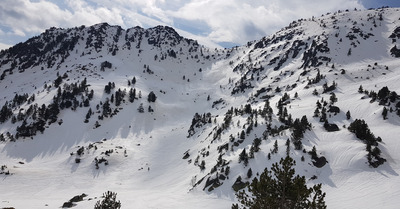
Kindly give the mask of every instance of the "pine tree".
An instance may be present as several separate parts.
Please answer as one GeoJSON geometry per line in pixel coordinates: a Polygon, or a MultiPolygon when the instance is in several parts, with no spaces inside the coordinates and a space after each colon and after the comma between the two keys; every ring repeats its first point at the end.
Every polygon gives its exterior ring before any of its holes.
{"type": "Polygon", "coordinates": [[[327,120],[326,109],[324,106],[321,111],[320,122],[325,122],[327,120]]]}
{"type": "Polygon", "coordinates": [[[136,81],[136,79],[137,78],[133,77],[131,83],[133,85],[135,85],[136,81]]]}
{"type": "Polygon", "coordinates": [[[157,97],[156,96],[153,91],[151,91],[148,96],[147,100],[149,101],[147,102],[155,102],[157,97]]]}
{"type": "Polygon", "coordinates": [[[335,104],[333,103],[337,102],[338,99],[337,98],[335,94],[335,93],[332,92],[330,98],[331,104],[335,104]]]}
{"type": "Polygon", "coordinates": [[[396,92],[394,91],[390,92],[389,98],[390,100],[390,102],[394,103],[396,100],[398,96],[396,92]]]}
{"type": "Polygon", "coordinates": [[[139,106],[138,111],[140,113],[144,113],[144,109],[143,104],[142,102],[139,106]]]}
{"type": "Polygon", "coordinates": [[[272,152],[271,150],[272,154],[276,154],[278,151],[278,143],[276,139],[273,146],[273,148],[272,152]]]}
{"type": "Polygon", "coordinates": [[[317,90],[315,88],[313,91],[313,95],[317,95],[316,96],[319,94],[317,90]]]}
{"type": "Polygon", "coordinates": [[[88,98],[86,98],[83,103],[84,108],[85,107],[89,107],[90,106],[90,102],[88,98]]]}
{"type": "Polygon", "coordinates": [[[388,119],[387,118],[388,111],[386,107],[383,107],[382,115],[384,120],[388,119]]]}
{"type": "Polygon", "coordinates": [[[246,154],[246,149],[242,149],[244,150],[239,154],[239,163],[243,162],[246,167],[248,163],[248,157],[249,159],[247,152],[246,154]]]}
{"type": "Polygon", "coordinates": [[[92,111],[90,107],[87,113],[85,118],[84,123],[88,123],[90,118],[92,114],[92,111]]]}
{"type": "Polygon", "coordinates": [[[251,178],[252,176],[252,170],[250,167],[247,173],[247,178],[251,178]]]}
{"type": "Polygon", "coordinates": [[[351,117],[350,111],[347,111],[346,116],[346,117],[348,121],[351,117]]]}
{"type": "Polygon", "coordinates": [[[352,51],[350,47],[347,53],[347,56],[350,56],[352,53],[352,51]]]}
{"type": "Polygon", "coordinates": [[[110,104],[108,100],[106,100],[103,105],[103,110],[102,115],[105,117],[107,117],[111,114],[112,110],[110,106],[110,104]]]}
{"type": "Polygon", "coordinates": [[[136,95],[136,89],[132,89],[132,87],[129,92],[129,96],[128,94],[129,100],[132,104],[133,103],[135,99],[136,95]]]}
{"type": "Polygon", "coordinates": [[[358,90],[359,93],[363,93],[364,89],[363,91],[363,88],[361,84],[358,90]]]}
{"type": "Polygon", "coordinates": [[[114,94],[112,94],[110,98],[110,102],[113,103],[114,103],[114,94]]]}
{"type": "Polygon", "coordinates": [[[254,152],[258,152],[260,150],[259,146],[261,145],[261,139],[260,138],[256,138],[253,140],[253,144],[252,144],[254,148],[254,152]]]}
{"type": "Polygon", "coordinates": [[[57,103],[53,103],[51,104],[50,104],[46,110],[45,114],[45,118],[48,119],[50,124],[56,122],[58,117],[59,111],[60,113],[59,106],[57,103]]]}
{"type": "Polygon", "coordinates": [[[57,89],[58,88],[62,81],[63,80],[61,76],[58,76],[56,80],[54,80],[54,85],[57,89]]]}
{"type": "Polygon", "coordinates": [[[103,194],[104,198],[104,199],[100,201],[100,200],[95,204],[94,209],[119,209],[121,208],[121,204],[119,200],[117,202],[116,197],[117,193],[111,192],[112,191],[107,191],[107,192],[103,194]]]}
{"type": "Polygon", "coordinates": [[[307,130],[305,129],[311,130],[311,123],[309,123],[307,118],[306,115],[303,115],[300,121],[303,131],[307,130]]]}
{"type": "Polygon", "coordinates": [[[105,93],[110,94],[112,87],[112,85],[110,81],[105,87],[104,89],[105,93]]]}
{"type": "MultiPolygon", "coordinates": [[[[327,207],[324,200],[326,194],[321,191],[321,184],[315,185],[309,188],[306,186],[306,180],[304,176],[295,175],[295,162],[289,155],[285,158],[282,158],[279,163],[273,163],[271,170],[265,169],[258,179],[254,178],[248,189],[251,195],[246,194],[243,190],[236,195],[243,206],[253,209],[257,209],[261,208],[265,209],[288,208],[324,209],[327,207]]],[[[239,204],[233,204],[231,208],[239,208],[239,204]]]]}
{"type": "Polygon", "coordinates": [[[379,90],[377,95],[378,97],[378,99],[383,100],[390,95],[390,91],[386,85],[384,88],[383,86],[383,88],[379,90]]]}
{"type": "Polygon", "coordinates": [[[12,110],[12,109],[8,107],[8,103],[7,100],[1,109],[0,112],[0,123],[4,123],[6,121],[13,115],[12,110]]]}
{"type": "Polygon", "coordinates": [[[199,166],[201,170],[204,170],[205,168],[205,162],[203,159],[201,163],[199,166]]]}
{"type": "Polygon", "coordinates": [[[314,112],[313,118],[314,117],[319,117],[320,112],[318,108],[316,108],[314,112]]]}
{"type": "Polygon", "coordinates": [[[375,141],[375,137],[370,130],[367,124],[364,120],[360,119],[357,119],[349,125],[348,130],[353,133],[355,133],[356,137],[364,141],[368,144],[370,144],[377,145],[373,142],[375,141]]]}
{"type": "Polygon", "coordinates": [[[316,159],[317,157],[317,151],[315,146],[313,146],[312,150],[308,152],[311,156],[312,159],[316,159]]]}
{"type": "Polygon", "coordinates": [[[290,152],[290,141],[288,138],[285,144],[286,146],[286,155],[289,156],[290,152]]]}

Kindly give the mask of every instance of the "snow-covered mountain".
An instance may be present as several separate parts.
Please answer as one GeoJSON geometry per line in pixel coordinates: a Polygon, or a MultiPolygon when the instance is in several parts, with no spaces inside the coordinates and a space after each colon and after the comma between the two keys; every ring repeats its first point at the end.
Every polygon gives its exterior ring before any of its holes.
{"type": "Polygon", "coordinates": [[[74,196],[86,193],[82,201],[74,203],[76,208],[91,208],[106,190],[116,192],[123,208],[229,208],[236,202],[235,190],[241,189],[267,167],[278,161],[288,153],[296,162],[296,172],[306,177],[308,185],[322,183],[328,208],[397,208],[400,191],[399,143],[397,137],[400,133],[400,98],[397,94],[400,90],[400,13],[397,7],[363,11],[340,11],[317,18],[297,20],[274,34],[240,47],[228,49],[211,49],[180,36],[173,28],[160,26],[147,29],[136,27],[125,30],[105,23],[68,29],[52,28],[38,36],[0,52],[0,86],[2,90],[0,106],[0,185],[3,190],[0,195],[0,207],[31,208],[59,208],[74,196]]]}

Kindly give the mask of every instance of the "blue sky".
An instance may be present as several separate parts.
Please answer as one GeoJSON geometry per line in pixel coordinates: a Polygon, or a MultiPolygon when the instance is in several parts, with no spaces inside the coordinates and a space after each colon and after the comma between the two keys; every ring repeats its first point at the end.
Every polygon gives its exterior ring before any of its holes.
{"type": "Polygon", "coordinates": [[[398,0],[362,0],[361,2],[365,8],[378,8],[384,6],[396,7],[400,7],[400,1],[398,0]]]}
{"type": "Polygon", "coordinates": [[[48,28],[53,27],[59,27],[66,28],[84,25],[88,26],[102,22],[107,22],[113,25],[119,25],[126,29],[131,27],[138,26],[146,28],[158,25],[166,25],[174,27],[182,36],[198,40],[200,43],[211,47],[240,45],[273,33],[297,19],[306,18],[340,10],[357,8],[361,9],[376,8],[384,6],[400,7],[400,0],[326,0],[322,1],[308,0],[173,0],[2,0],[0,7],[0,49],[7,48],[19,42],[23,42],[33,36],[38,35],[48,28]]]}

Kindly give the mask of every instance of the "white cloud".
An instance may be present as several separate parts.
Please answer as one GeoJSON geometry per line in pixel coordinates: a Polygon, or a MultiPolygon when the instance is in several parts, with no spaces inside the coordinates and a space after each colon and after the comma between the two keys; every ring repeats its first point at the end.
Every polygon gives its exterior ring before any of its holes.
{"type": "Polygon", "coordinates": [[[201,20],[206,22],[212,28],[212,32],[207,36],[211,39],[217,42],[224,41],[234,42],[242,44],[246,42],[274,32],[285,26],[294,20],[301,18],[311,17],[313,15],[318,16],[329,11],[335,11],[339,9],[354,8],[363,8],[356,0],[328,0],[324,1],[304,0],[268,0],[260,1],[252,0],[248,1],[244,0],[219,1],[205,0],[193,0],[183,6],[177,11],[170,12],[170,14],[181,18],[193,20],[201,20]]]}
{"type": "MultiPolygon", "coordinates": [[[[287,25],[294,20],[316,16],[341,9],[363,8],[357,0],[327,0],[323,1],[307,0],[232,0],[228,1],[216,0],[109,0],[61,0],[56,4],[49,0],[41,0],[33,2],[29,0],[1,0],[0,9],[1,29],[7,34],[12,33],[18,36],[27,36],[36,35],[50,27],[71,27],[83,25],[91,25],[102,22],[107,22],[114,25],[120,25],[125,28],[134,26],[151,27],[158,25],[167,25],[175,27],[179,30],[194,33],[190,38],[208,39],[213,42],[233,42],[242,44],[272,33],[287,25]]],[[[0,34],[0,39],[5,36],[0,34]]]]}
{"type": "Polygon", "coordinates": [[[25,36],[26,33],[37,33],[43,31],[43,29],[65,22],[64,17],[72,15],[69,12],[62,10],[54,4],[46,1],[34,2],[23,0],[3,0],[3,1],[0,7],[0,17],[2,20],[4,26],[11,28],[11,32],[12,32],[16,35],[25,36]]]}

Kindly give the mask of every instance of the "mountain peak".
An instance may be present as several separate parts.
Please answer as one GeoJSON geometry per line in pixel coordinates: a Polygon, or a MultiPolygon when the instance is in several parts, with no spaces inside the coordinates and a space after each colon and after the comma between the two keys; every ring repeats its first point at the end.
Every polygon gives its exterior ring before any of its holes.
{"type": "Polygon", "coordinates": [[[112,26],[107,23],[100,23],[89,27],[84,26],[66,29],[53,27],[48,29],[43,33],[38,36],[31,38],[25,42],[16,45],[7,50],[1,52],[0,57],[3,65],[10,65],[9,71],[12,71],[18,64],[20,72],[35,66],[43,65],[49,68],[55,65],[59,65],[68,57],[75,52],[81,51],[82,54],[90,54],[94,52],[98,53],[103,52],[115,55],[119,50],[130,49],[133,44],[136,49],[147,48],[143,44],[165,49],[173,48],[178,45],[184,40],[186,44],[196,48],[199,47],[197,41],[184,38],[177,33],[173,28],[166,26],[157,26],[153,28],[146,29],[136,26],[125,31],[119,26],[112,26]],[[58,62],[51,62],[49,56],[53,56],[54,61],[58,55],[63,58],[58,62]],[[85,45],[85,49],[81,49],[77,50],[77,45],[85,45]]]}

